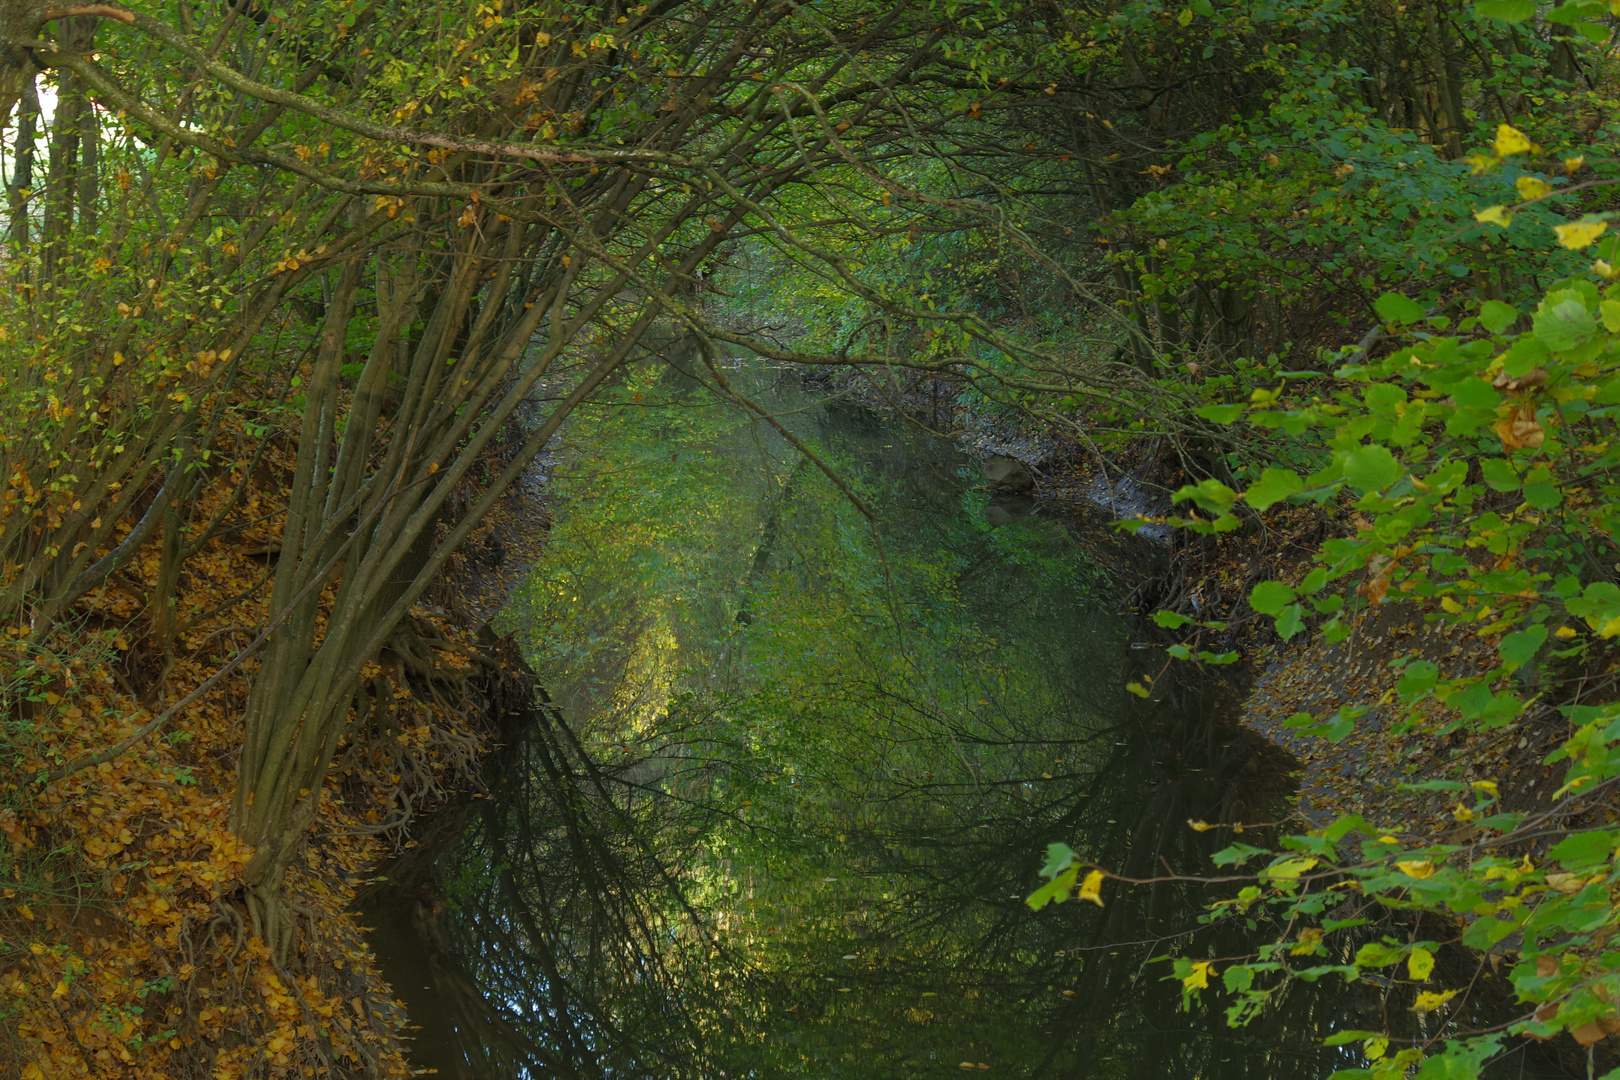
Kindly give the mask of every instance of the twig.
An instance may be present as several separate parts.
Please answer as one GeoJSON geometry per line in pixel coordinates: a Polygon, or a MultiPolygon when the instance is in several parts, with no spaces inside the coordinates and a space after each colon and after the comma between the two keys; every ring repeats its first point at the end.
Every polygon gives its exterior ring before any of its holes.
{"type": "Polygon", "coordinates": [[[116,19],[127,24],[133,24],[136,16],[130,11],[102,4],[93,4],[63,9],[48,10],[44,15],[45,21],[76,16],[97,16],[116,19]]]}

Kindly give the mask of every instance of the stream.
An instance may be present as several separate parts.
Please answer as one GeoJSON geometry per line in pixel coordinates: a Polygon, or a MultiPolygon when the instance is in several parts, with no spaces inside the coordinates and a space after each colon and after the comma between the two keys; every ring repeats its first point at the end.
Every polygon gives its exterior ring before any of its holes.
{"type": "MultiPolygon", "coordinates": [[[[544,557],[495,624],[516,636],[551,697],[489,766],[490,798],[471,798],[433,815],[361,906],[379,962],[415,1025],[412,1064],[446,1078],[914,1078],[980,1073],[1017,1078],[1306,1078],[1361,1064],[1359,1052],[1319,1044],[1334,1029],[1382,1028],[1394,1008],[1375,982],[1296,984],[1247,1028],[1228,1028],[1221,993],[1184,1007],[1166,953],[1222,961],[1275,938],[1276,928],[1237,918],[1201,925],[1213,888],[1171,883],[1103,887],[1103,906],[1074,900],[1035,912],[1026,903],[1050,842],[1135,878],[1216,872],[1210,855],[1234,841],[1230,828],[1194,831],[1188,821],[1269,823],[1288,811],[1294,760],[1237,723],[1245,671],[1166,668],[1163,632],[1128,613],[1127,596],[1163,556],[1152,540],[1119,534],[1102,510],[1039,508],[987,495],[979,466],[949,440],[802,385],[791,375],[739,360],[727,378],[773,413],[792,439],[671,365],[630,376],[568,430],[551,492],[557,516],[544,557]],[[1155,675],[1146,701],[1125,687],[1155,675]]],[[[1501,1076],[1554,1075],[1518,1057],[1501,1076]]]]}

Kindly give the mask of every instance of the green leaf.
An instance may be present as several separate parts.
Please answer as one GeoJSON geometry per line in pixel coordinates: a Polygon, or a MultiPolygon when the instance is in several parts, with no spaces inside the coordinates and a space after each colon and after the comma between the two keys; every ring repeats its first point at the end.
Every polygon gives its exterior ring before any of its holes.
{"type": "Polygon", "coordinates": [[[1268,851],[1238,842],[1216,853],[1211,857],[1216,866],[1243,865],[1247,860],[1256,856],[1272,854],[1268,851]]]}
{"type": "Polygon", "coordinates": [[[1453,399],[1460,407],[1474,409],[1494,409],[1501,400],[1501,395],[1485,381],[1471,377],[1464,379],[1450,390],[1453,399]]]}
{"type": "Polygon", "coordinates": [[[1535,15],[1536,7],[1533,0],[1483,0],[1475,5],[1475,12],[1481,16],[1515,24],[1523,22],[1535,15]]]}
{"type": "Polygon", "coordinates": [[[1179,489],[1173,497],[1173,503],[1190,499],[1201,508],[1219,514],[1224,514],[1230,510],[1237,498],[1237,493],[1225,485],[1211,478],[1207,478],[1194,485],[1186,485],[1179,489]]]}
{"type": "Polygon", "coordinates": [[[1259,481],[1249,487],[1245,494],[1246,501],[1253,509],[1262,511],[1296,493],[1303,490],[1304,483],[1294,471],[1285,469],[1266,468],[1259,481]]]}
{"type": "Polygon", "coordinates": [[[1371,444],[1356,447],[1346,454],[1343,468],[1345,480],[1361,492],[1379,491],[1394,483],[1401,475],[1400,466],[1389,449],[1381,445],[1371,444]]]}
{"type": "Polygon", "coordinates": [[[1172,629],[1177,629],[1193,621],[1189,618],[1167,610],[1160,610],[1155,612],[1152,618],[1155,624],[1163,628],[1172,629]]]}
{"type": "Polygon", "coordinates": [[[1383,1032],[1354,1030],[1336,1032],[1323,1039],[1322,1045],[1329,1047],[1340,1046],[1373,1038],[1384,1038],[1383,1032]]]}
{"type": "Polygon", "coordinates": [[[1215,13],[1215,9],[1209,0],[1190,0],[1189,7],[1197,14],[1206,17],[1213,17],[1215,13]]]}
{"type": "Polygon", "coordinates": [[[1569,289],[1549,294],[1534,317],[1534,336],[1551,350],[1562,351],[1573,349],[1591,340],[1597,332],[1597,323],[1580,296],[1569,289]]]}
{"type": "Polygon", "coordinates": [[[1610,35],[1609,27],[1599,23],[1588,21],[1582,21],[1573,24],[1575,30],[1583,36],[1587,38],[1589,42],[1600,45],[1606,43],[1610,35]]]}
{"type": "Polygon", "coordinates": [[[1492,334],[1499,334],[1508,328],[1517,319],[1519,312],[1511,305],[1499,301],[1491,300],[1486,302],[1480,307],[1479,320],[1492,334]]]}
{"type": "Polygon", "coordinates": [[[1315,724],[1313,715],[1304,712],[1296,713],[1283,722],[1283,726],[1298,730],[1303,735],[1324,738],[1333,743],[1341,741],[1354,730],[1354,722],[1367,711],[1365,707],[1347,706],[1320,724],[1315,724]]]}
{"type": "Polygon", "coordinates": [[[1568,870],[1575,872],[1586,872],[1608,862],[1619,838],[1620,833],[1604,831],[1588,831],[1570,835],[1551,848],[1549,854],[1568,870]]]}
{"type": "Polygon", "coordinates": [[[1276,615],[1295,599],[1296,594],[1292,588],[1283,583],[1275,581],[1266,581],[1258,584],[1252,589],[1249,600],[1251,608],[1260,614],[1276,615]]]}
{"type": "Polygon", "coordinates": [[[1304,628],[1303,611],[1302,606],[1296,603],[1283,608],[1275,617],[1276,631],[1285,641],[1289,639],[1304,628]]]}
{"type": "Polygon", "coordinates": [[[1052,878],[1072,865],[1078,856],[1076,852],[1067,845],[1060,843],[1048,844],[1047,860],[1041,871],[1042,876],[1052,878]]]}
{"type": "Polygon", "coordinates": [[[1408,959],[1408,972],[1411,979],[1421,982],[1427,980],[1434,967],[1435,959],[1432,953],[1427,949],[1420,947],[1414,947],[1408,959]]]}
{"type": "Polygon", "coordinates": [[[1503,369],[1509,376],[1517,377],[1525,374],[1546,361],[1549,355],[1547,348],[1542,342],[1531,336],[1522,336],[1513,343],[1504,355],[1504,364],[1503,369]]]}
{"type": "Polygon", "coordinates": [[[1383,295],[1374,304],[1375,311],[1385,322],[1403,324],[1408,324],[1422,319],[1427,312],[1423,307],[1403,295],[1391,292],[1383,295]]]}
{"type": "Polygon", "coordinates": [[[1397,693],[1408,700],[1427,695],[1434,687],[1438,680],[1439,670],[1437,665],[1429,661],[1419,660],[1407,665],[1396,687],[1397,693]]]}
{"type": "Polygon", "coordinates": [[[1362,946],[1356,955],[1354,962],[1358,967],[1385,967],[1399,962],[1406,954],[1405,947],[1378,942],[1372,942],[1362,946]]]}
{"type": "Polygon", "coordinates": [[[1605,329],[1611,333],[1620,333],[1620,302],[1612,299],[1605,299],[1599,302],[1599,310],[1605,329]]]}
{"type": "Polygon", "coordinates": [[[1194,412],[1198,417],[1222,424],[1229,424],[1235,422],[1242,414],[1244,406],[1235,404],[1217,404],[1202,407],[1194,412]]]}
{"type": "Polygon", "coordinates": [[[1554,509],[1562,500],[1562,493],[1557,487],[1550,483],[1543,481],[1526,484],[1523,492],[1525,501],[1535,508],[1545,511],[1554,509]]]}
{"type": "Polygon", "coordinates": [[[1480,461],[1483,478],[1490,487],[1498,491],[1509,492],[1518,490],[1521,484],[1521,477],[1505,458],[1489,457],[1480,461]]]}
{"type": "Polygon", "coordinates": [[[1038,911],[1051,902],[1063,902],[1074,887],[1080,867],[1072,866],[1038,889],[1025,902],[1034,910],[1038,911]]]}

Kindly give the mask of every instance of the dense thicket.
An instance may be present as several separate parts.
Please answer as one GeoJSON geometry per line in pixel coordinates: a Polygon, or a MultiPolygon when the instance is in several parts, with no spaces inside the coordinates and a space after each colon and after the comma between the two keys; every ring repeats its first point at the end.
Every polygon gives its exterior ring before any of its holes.
{"type": "MultiPolygon", "coordinates": [[[[156,700],[190,614],[169,601],[190,560],[248,503],[268,448],[295,443],[289,502],[262,511],[277,546],[252,644],[231,663],[254,663],[230,828],[257,853],[243,876],[256,931],[281,956],[294,933],[278,890],[311,822],[334,751],[377,707],[360,675],[380,657],[432,678],[409,609],[582,400],[682,338],[722,389],[716,350],[735,345],[782,360],[921,373],[979,410],[1018,409],[1111,451],[1151,434],[1155,480],[1188,483],[1204,529],[1235,530],[1278,501],[1357,499],[1368,528],[1324,547],[1318,573],[1255,593],[1286,639],[1319,616],[1326,633],[1394,588],[1502,638],[1502,667],[1484,676],[1410,667],[1407,697],[1440,696],[1465,724],[1511,720],[1538,651],[1563,643],[1566,667],[1592,661],[1581,649],[1619,633],[1608,431],[1612,341],[1620,322],[1603,235],[1612,136],[1607,6],[1584,0],[1539,14],[1532,1],[1120,3],[1087,8],[1008,2],[385,3],[49,5],[17,1],[0,17],[0,105],[7,115],[3,455],[1,607],[21,670],[84,630],[75,604],[155,543],[161,562],[140,627],[144,691],[156,700]],[[198,495],[224,471],[239,477],[239,496],[202,514],[198,495]]],[[[1567,886],[1476,852],[1440,873],[1449,849],[1410,859],[1364,847],[1360,887],[1391,902],[1516,913],[1528,890],[1588,914],[1559,916],[1556,978],[1525,947],[1538,1034],[1611,1023],[1607,974],[1586,936],[1608,927],[1607,879],[1567,886]]],[[[1606,793],[1610,713],[1579,713],[1573,799],[1606,793]]],[[[1267,873],[1280,903],[1335,865],[1327,838],[1308,839],[1267,873]]],[[[171,715],[163,711],[125,740],[41,775],[48,784],[127,750],[171,715]]],[[[1576,874],[1589,874],[1616,837],[1588,830],[1576,874]]],[[[1534,822],[1500,820],[1510,848],[1534,822]]],[[[1487,934],[1529,932],[1504,914],[1487,934]]]]}

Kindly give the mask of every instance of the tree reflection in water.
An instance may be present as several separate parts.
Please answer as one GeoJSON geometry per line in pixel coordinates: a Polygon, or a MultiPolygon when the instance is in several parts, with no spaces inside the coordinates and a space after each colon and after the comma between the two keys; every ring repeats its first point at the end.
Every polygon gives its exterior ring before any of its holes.
{"type": "MultiPolygon", "coordinates": [[[[1137,555],[1097,514],[1042,514],[992,529],[974,470],[949,444],[848,406],[806,406],[796,390],[771,389],[796,431],[876,509],[881,548],[847,500],[773,433],[683,384],[669,394],[668,425],[621,421],[609,414],[573,433],[579,452],[550,552],[510,617],[561,706],[540,708],[492,765],[491,796],[448,809],[365,899],[377,951],[418,1030],[413,1063],[457,1080],[550,1076],[663,1080],[724,1077],[893,1078],[978,1072],[1048,1078],[1309,1078],[1355,1061],[1318,1041],[1336,1028],[1379,1028],[1400,1005],[1373,983],[1297,985],[1250,1027],[1233,1032],[1206,1004],[1184,1013],[1163,954],[1219,958],[1247,954],[1254,929],[1243,915],[1201,925],[1211,888],[1174,882],[1104,890],[1105,907],[1071,902],[1033,913],[1026,904],[1046,844],[1059,841],[1133,878],[1205,873],[1232,830],[1192,831],[1187,821],[1266,822],[1287,808],[1292,759],[1234,722],[1242,684],[1171,669],[1145,702],[1123,692],[1127,682],[1161,666],[1155,630],[1117,612],[1137,555]]],[[[1553,1075],[1515,1057],[1507,1075],[1553,1075]]]]}

